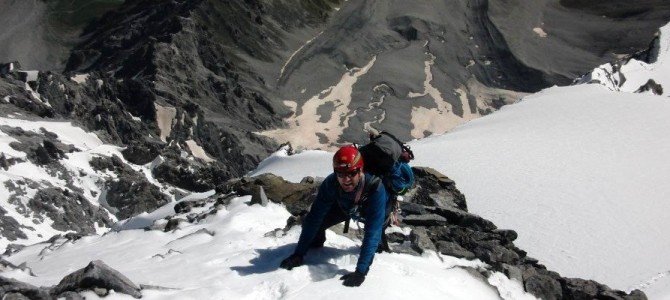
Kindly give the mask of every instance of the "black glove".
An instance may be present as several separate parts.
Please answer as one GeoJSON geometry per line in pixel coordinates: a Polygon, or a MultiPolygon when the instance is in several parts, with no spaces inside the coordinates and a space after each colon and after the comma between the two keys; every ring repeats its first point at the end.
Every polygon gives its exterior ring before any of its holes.
{"type": "Polygon", "coordinates": [[[343,285],[350,287],[357,287],[361,285],[365,279],[365,275],[356,271],[356,272],[349,273],[344,275],[339,279],[343,281],[343,285]]]}
{"type": "Polygon", "coordinates": [[[301,266],[303,263],[303,257],[299,255],[293,254],[292,255],[285,259],[280,263],[280,267],[285,269],[290,270],[295,267],[301,266]]]}

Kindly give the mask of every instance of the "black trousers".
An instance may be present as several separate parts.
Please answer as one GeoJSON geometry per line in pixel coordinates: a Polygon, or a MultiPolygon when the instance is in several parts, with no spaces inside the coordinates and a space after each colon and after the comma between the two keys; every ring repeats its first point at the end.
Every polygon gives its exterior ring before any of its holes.
{"type": "Polygon", "coordinates": [[[335,225],[348,220],[349,217],[335,202],[331,207],[324,219],[315,237],[310,245],[312,247],[322,247],[326,239],[325,230],[335,225]]]}
{"type": "MultiPolygon", "coordinates": [[[[333,204],[324,219],[315,237],[311,243],[310,242],[310,247],[315,248],[319,248],[323,246],[326,240],[325,230],[335,225],[348,220],[351,218],[336,204],[333,204]]],[[[383,224],[381,240],[377,252],[387,251],[388,253],[390,250],[386,236],[385,231],[390,225],[390,220],[389,216],[393,205],[388,205],[386,209],[386,216],[384,224],[383,224]]]]}

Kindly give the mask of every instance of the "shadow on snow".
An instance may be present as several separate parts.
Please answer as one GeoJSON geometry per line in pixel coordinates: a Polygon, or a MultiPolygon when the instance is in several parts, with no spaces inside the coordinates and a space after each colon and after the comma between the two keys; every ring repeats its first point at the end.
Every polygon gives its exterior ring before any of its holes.
{"type": "MultiPolygon", "coordinates": [[[[313,281],[319,281],[332,278],[338,275],[346,274],[351,271],[339,268],[336,262],[342,260],[357,260],[359,251],[359,247],[351,247],[344,249],[325,247],[318,249],[310,249],[304,260],[304,264],[308,269],[313,281]]],[[[283,259],[291,255],[297,243],[292,243],[272,249],[256,249],[257,256],[249,261],[251,265],[245,266],[235,266],[230,269],[243,276],[266,273],[278,270],[280,264],[283,259]]]]}

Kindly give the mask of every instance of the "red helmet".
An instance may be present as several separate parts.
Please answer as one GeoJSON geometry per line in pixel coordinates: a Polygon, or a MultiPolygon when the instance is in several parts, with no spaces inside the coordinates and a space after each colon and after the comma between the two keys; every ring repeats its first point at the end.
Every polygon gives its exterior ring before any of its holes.
{"type": "Polygon", "coordinates": [[[340,148],[335,154],[333,158],[333,167],[335,172],[346,173],[351,172],[362,169],[364,165],[362,156],[356,147],[352,145],[348,145],[340,148]]]}

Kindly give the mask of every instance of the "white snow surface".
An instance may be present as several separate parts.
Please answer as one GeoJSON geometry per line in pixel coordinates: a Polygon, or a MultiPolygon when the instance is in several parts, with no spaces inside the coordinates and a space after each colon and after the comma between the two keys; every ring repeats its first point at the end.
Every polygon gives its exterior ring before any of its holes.
{"type": "MultiPolygon", "coordinates": [[[[131,230],[109,233],[101,237],[85,237],[73,243],[68,242],[55,249],[47,249],[45,244],[34,245],[6,258],[13,263],[26,262],[36,276],[31,276],[23,271],[9,271],[0,274],[40,286],[56,285],[64,275],[84,267],[90,261],[99,259],[125,275],[135,283],[152,286],[142,291],[142,299],[336,299],[365,296],[376,298],[405,299],[418,296],[422,299],[499,299],[499,292],[491,286],[497,286],[508,299],[536,299],[524,292],[519,282],[510,280],[498,273],[490,278],[491,284],[470,269],[485,267],[481,262],[456,259],[431,252],[421,257],[402,254],[381,254],[376,256],[374,267],[360,288],[345,288],[338,278],[355,268],[360,242],[328,232],[326,247],[309,253],[306,257],[306,265],[290,271],[278,268],[279,262],[293,251],[301,228],[295,227],[284,236],[265,236],[269,232],[284,225],[289,214],[283,206],[271,203],[265,207],[258,205],[248,206],[249,196],[234,199],[230,205],[200,224],[190,225],[174,232],[131,230]]],[[[104,299],[134,299],[127,295],[115,293],[104,299]]],[[[100,299],[92,293],[86,293],[87,299],[100,299]]]]}

